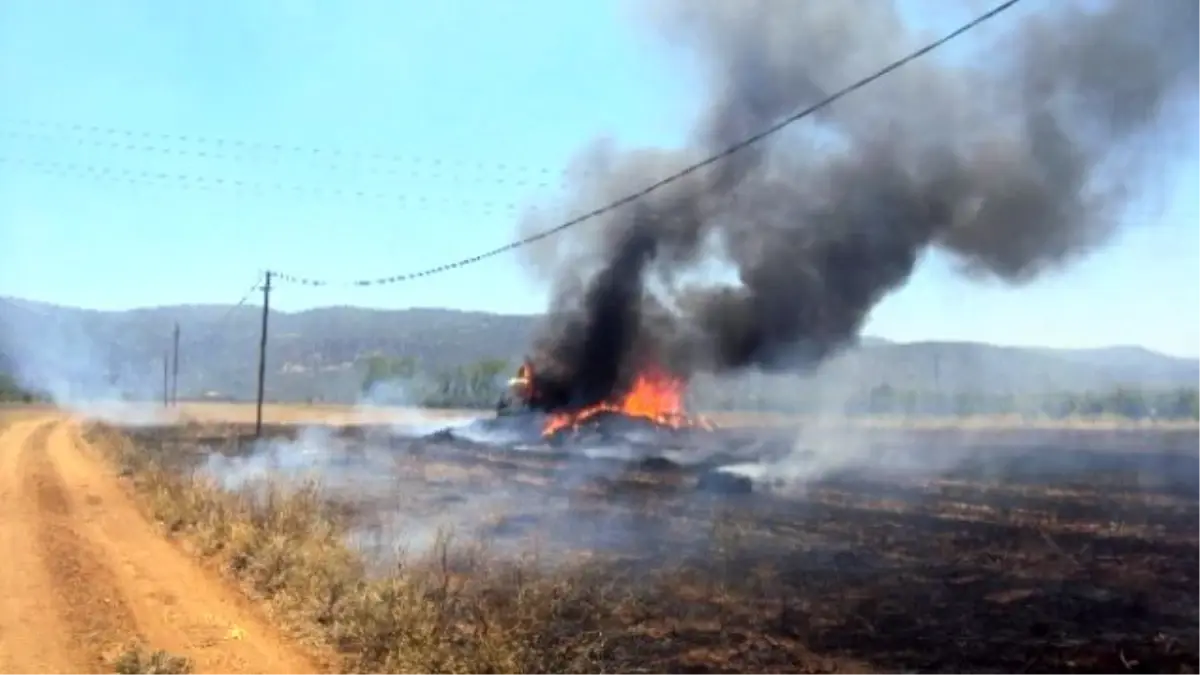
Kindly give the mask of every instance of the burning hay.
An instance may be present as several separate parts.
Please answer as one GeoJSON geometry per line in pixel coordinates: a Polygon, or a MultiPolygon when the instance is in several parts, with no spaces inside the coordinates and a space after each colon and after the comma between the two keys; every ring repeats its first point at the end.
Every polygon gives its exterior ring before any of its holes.
{"type": "Polygon", "coordinates": [[[643,368],[632,378],[632,382],[619,393],[597,401],[574,405],[547,394],[547,388],[539,378],[531,363],[525,362],[520,368],[516,377],[510,380],[510,387],[524,409],[542,413],[546,416],[540,432],[543,438],[558,439],[589,430],[613,431],[639,429],[648,429],[656,431],[712,430],[715,426],[705,418],[689,414],[686,409],[686,381],[661,367],[652,365],[643,368]]]}
{"type": "Polygon", "coordinates": [[[543,433],[549,436],[593,422],[602,422],[605,418],[623,417],[646,422],[654,426],[671,429],[696,428],[711,430],[712,424],[702,417],[693,417],[684,410],[685,384],[682,379],[672,376],[661,369],[652,367],[644,370],[636,376],[629,390],[614,401],[603,401],[574,410],[551,413],[543,433]]]}

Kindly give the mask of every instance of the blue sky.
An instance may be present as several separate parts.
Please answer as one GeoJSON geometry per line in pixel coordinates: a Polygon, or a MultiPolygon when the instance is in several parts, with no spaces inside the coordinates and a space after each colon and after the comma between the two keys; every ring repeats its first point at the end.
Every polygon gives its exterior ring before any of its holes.
{"type": "MultiPolygon", "coordinates": [[[[151,0],[41,1],[0,3],[0,281],[0,294],[106,310],[173,303],[236,303],[263,268],[335,281],[388,276],[452,261],[503,244],[517,235],[515,207],[534,202],[558,183],[556,176],[576,149],[601,133],[631,145],[676,143],[694,115],[696,84],[618,1],[443,2],[210,0],[200,3],[167,3],[151,0]],[[216,142],[219,138],[254,142],[253,149],[216,142]]],[[[1135,208],[1129,226],[1105,250],[1058,274],[1017,290],[964,281],[935,256],[906,288],[884,302],[872,316],[866,332],[899,340],[956,339],[1068,347],[1134,344],[1195,357],[1200,345],[1200,241],[1195,160],[1177,174],[1164,202],[1135,208]]],[[[510,254],[450,273],[379,288],[279,288],[272,304],[287,311],[337,303],[378,307],[441,306],[509,312],[538,312],[547,294],[510,254]]],[[[930,14],[925,3],[911,7],[912,19],[939,31],[964,20],[964,9],[930,14]]]]}

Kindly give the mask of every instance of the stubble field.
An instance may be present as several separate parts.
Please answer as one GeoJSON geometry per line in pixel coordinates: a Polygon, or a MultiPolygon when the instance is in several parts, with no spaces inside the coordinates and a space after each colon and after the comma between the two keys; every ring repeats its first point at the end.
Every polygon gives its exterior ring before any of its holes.
{"type": "Polygon", "coordinates": [[[157,520],[201,555],[217,561],[301,640],[332,648],[348,669],[361,671],[888,672],[1197,672],[1198,446],[1195,428],[1024,428],[873,425],[823,430],[744,429],[676,439],[623,434],[556,445],[463,422],[463,414],[423,415],[322,413],[333,423],[316,427],[312,408],[268,411],[267,439],[255,443],[252,426],[227,411],[190,407],[183,426],[91,429],[93,443],[111,448],[157,520]]]}

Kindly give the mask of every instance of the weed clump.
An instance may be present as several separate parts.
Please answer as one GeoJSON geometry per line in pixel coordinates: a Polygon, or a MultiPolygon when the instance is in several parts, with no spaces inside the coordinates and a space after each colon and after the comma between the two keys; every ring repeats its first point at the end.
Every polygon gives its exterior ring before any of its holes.
{"type": "Polygon", "coordinates": [[[114,669],[116,673],[123,675],[179,675],[191,673],[192,669],[191,661],[185,657],[174,655],[163,650],[146,651],[141,645],[130,645],[114,661],[114,669]]]}

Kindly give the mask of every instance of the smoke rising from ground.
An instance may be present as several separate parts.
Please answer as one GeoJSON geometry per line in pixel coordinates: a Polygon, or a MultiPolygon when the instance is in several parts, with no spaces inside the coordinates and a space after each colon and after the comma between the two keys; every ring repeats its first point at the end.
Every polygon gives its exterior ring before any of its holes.
{"type": "Polygon", "coordinates": [[[163,378],[161,357],[153,355],[134,362],[120,356],[123,342],[140,340],[122,335],[123,326],[108,328],[89,320],[93,314],[85,310],[61,312],[47,311],[46,305],[9,298],[0,298],[0,372],[10,373],[20,386],[80,415],[124,425],[139,426],[167,421],[174,418],[174,412],[162,408],[163,378]]]}
{"type": "Polygon", "coordinates": [[[631,435],[626,438],[584,441],[574,446],[569,456],[516,432],[463,422],[446,426],[448,433],[429,436],[419,424],[369,426],[350,436],[332,426],[305,426],[292,435],[264,438],[233,454],[207,452],[196,466],[197,474],[249,497],[264,497],[272,487],[290,490],[306,485],[315,486],[323,495],[352,509],[356,515],[349,539],[376,563],[389,563],[398,553],[419,556],[429,553],[447,535],[488,543],[494,554],[521,555],[543,536],[548,538],[546,554],[575,547],[642,549],[654,542],[662,522],[642,523],[634,499],[626,503],[618,500],[602,513],[572,505],[568,492],[583,491],[599,483],[616,481],[645,457],[662,458],[685,465],[697,461],[695,453],[660,449],[631,435]]]}
{"type": "MultiPolygon", "coordinates": [[[[1196,95],[1199,6],[1186,0],[1154,2],[1049,3],[1026,15],[1005,14],[962,38],[975,52],[961,61],[938,53],[913,62],[772,138],[583,226],[527,249],[534,270],[553,285],[552,307],[535,351],[539,375],[561,404],[583,405],[613,394],[646,357],[658,360],[684,374],[755,367],[778,370],[804,369],[854,340],[874,305],[906,282],[924,253],[936,249],[951,255],[967,274],[1020,285],[1076,259],[1110,240],[1130,199],[1160,184],[1176,153],[1195,144],[1177,142],[1195,129],[1168,123],[1196,95]],[[715,264],[736,278],[731,283],[700,278],[715,264]]],[[[628,150],[602,138],[577,156],[569,195],[556,216],[573,215],[626,195],[741,140],[921,46],[893,4],[875,1],[809,2],[655,0],[638,11],[695,62],[705,78],[703,110],[684,148],[628,150]]],[[[553,223],[530,216],[522,229],[539,230],[553,223]]]]}

